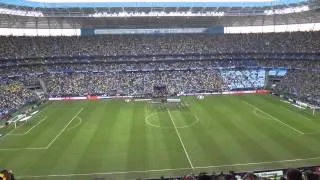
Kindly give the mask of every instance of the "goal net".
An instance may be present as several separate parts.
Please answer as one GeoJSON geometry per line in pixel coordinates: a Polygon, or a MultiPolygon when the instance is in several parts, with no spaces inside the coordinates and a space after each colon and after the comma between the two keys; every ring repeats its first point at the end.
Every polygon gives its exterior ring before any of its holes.
{"type": "Polygon", "coordinates": [[[28,122],[31,117],[32,116],[26,116],[26,114],[20,114],[10,118],[0,119],[0,138],[11,131],[11,130],[20,126],[28,122]]]}
{"type": "Polygon", "coordinates": [[[15,116],[9,120],[7,121],[8,125],[13,125],[14,127],[15,128],[19,126],[21,124],[29,122],[27,121],[32,117],[30,116],[26,116],[26,114],[20,114],[16,116],[15,116]]]}

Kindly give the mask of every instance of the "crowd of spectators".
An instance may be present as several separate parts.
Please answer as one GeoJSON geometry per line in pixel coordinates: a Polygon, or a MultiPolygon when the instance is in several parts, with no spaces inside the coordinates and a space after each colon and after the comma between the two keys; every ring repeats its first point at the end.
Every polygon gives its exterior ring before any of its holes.
{"type": "Polygon", "coordinates": [[[207,92],[240,89],[258,89],[264,87],[268,68],[279,67],[292,69],[277,85],[276,91],[296,96],[303,99],[319,99],[319,82],[320,63],[317,59],[320,48],[320,32],[296,32],[292,33],[240,34],[213,35],[201,34],[143,35],[114,35],[79,37],[0,37],[0,78],[1,90],[0,95],[3,99],[0,112],[6,111],[10,108],[16,108],[29,100],[26,96],[33,97],[27,88],[37,86],[45,88],[48,96],[83,95],[93,94],[116,95],[121,94],[126,95],[151,94],[155,84],[165,84],[169,94],[184,92],[207,92]],[[14,81],[20,87],[21,91],[8,91],[8,81],[14,81]],[[11,93],[13,97],[7,96],[11,93]]]}
{"type": "Polygon", "coordinates": [[[320,45],[320,32],[292,32],[290,33],[277,33],[255,34],[222,34],[218,35],[206,34],[190,34],[186,35],[182,34],[162,35],[116,35],[65,37],[0,37],[0,57],[5,58],[48,57],[57,56],[74,56],[113,55],[128,55],[151,54],[172,54],[195,53],[241,53],[252,52],[307,53],[318,52],[320,45]]]}
{"type": "Polygon", "coordinates": [[[290,70],[284,78],[282,78],[275,88],[276,93],[280,94],[285,95],[288,97],[294,98],[303,101],[313,102],[311,103],[320,105],[320,71],[297,70],[290,70]]]}
{"type": "Polygon", "coordinates": [[[265,81],[266,71],[263,69],[250,69],[240,70],[234,69],[236,70],[223,70],[221,71],[221,75],[228,86],[230,90],[239,89],[260,89],[264,87],[265,85],[265,81]]]}
{"type": "Polygon", "coordinates": [[[260,61],[257,63],[261,66],[272,67],[284,67],[288,69],[296,69],[313,70],[320,70],[320,63],[319,59],[317,60],[312,61],[300,60],[268,60],[260,61]]]}
{"type": "Polygon", "coordinates": [[[31,91],[25,88],[24,87],[21,83],[17,82],[9,82],[8,84],[4,84],[0,85],[0,100],[1,98],[0,105],[0,115],[3,114],[5,114],[14,109],[16,109],[22,106],[28,102],[34,101],[36,97],[35,96],[31,91]]]}
{"type": "Polygon", "coordinates": [[[213,173],[202,172],[198,174],[188,174],[182,177],[178,177],[170,178],[160,177],[160,180],[278,180],[276,179],[285,180],[319,180],[320,178],[320,172],[311,168],[305,168],[300,169],[290,168],[291,169],[281,170],[276,171],[279,172],[277,173],[282,172],[281,174],[273,173],[263,173],[247,172],[236,173],[232,171],[226,173],[222,172],[218,173],[213,172],[213,173]],[[265,174],[263,175],[260,174],[265,174]]]}
{"type": "Polygon", "coordinates": [[[98,94],[113,95],[131,95],[152,94],[154,86],[158,84],[162,84],[166,85],[168,94],[176,94],[182,92],[194,92],[221,91],[224,86],[224,83],[217,70],[165,70],[167,71],[156,71],[122,72],[92,73],[68,73],[64,74],[56,73],[45,76],[45,81],[47,84],[49,94],[54,96],[98,94]]]}
{"type": "MultiPolygon", "coordinates": [[[[131,95],[152,94],[154,85],[158,84],[162,84],[166,85],[168,94],[175,94],[183,92],[187,93],[194,92],[219,92],[227,90],[244,89],[260,89],[264,87],[268,68],[281,67],[292,69],[277,86],[276,91],[279,93],[285,93],[303,100],[314,101],[319,99],[319,69],[320,65],[319,61],[299,61],[285,60],[281,61],[267,60],[207,60],[179,61],[174,60],[170,61],[123,62],[96,62],[76,63],[38,64],[34,65],[6,66],[2,67],[0,73],[1,81],[9,80],[18,82],[25,87],[40,86],[39,79],[43,80],[48,96],[64,96],[103,95],[131,95]]],[[[21,104],[11,103],[7,101],[9,106],[16,108],[21,104]]],[[[3,97],[10,98],[6,94],[7,92],[3,91],[3,97]]],[[[20,102],[26,102],[25,98],[21,98],[20,102]]],[[[11,100],[17,102],[17,96],[11,100]]],[[[2,111],[7,111],[8,107],[2,111]]]]}
{"type": "Polygon", "coordinates": [[[23,66],[24,65],[16,66],[7,66],[1,67],[0,76],[6,76],[10,75],[13,76],[17,74],[22,74],[26,73],[29,74],[33,74],[51,72],[90,72],[123,71],[156,70],[174,70],[197,69],[218,69],[221,67],[254,66],[258,66],[257,61],[246,61],[224,60],[201,60],[183,61],[179,61],[175,60],[173,61],[169,61],[161,62],[157,61],[137,62],[93,62],[89,61],[82,63],[72,63],[46,64],[42,64],[23,66]]]}
{"type": "MultiPolygon", "coordinates": [[[[215,69],[237,67],[241,67],[245,68],[252,67],[283,67],[289,69],[297,69],[316,70],[320,70],[320,61],[292,60],[233,60],[229,59],[219,60],[201,60],[197,59],[191,60],[185,61],[187,60],[173,59],[175,60],[159,61],[161,60],[137,61],[105,62],[86,61],[79,63],[71,63],[67,61],[53,64],[46,64],[45,62],[36,64],[28,65],[23,65],[1,66],[4,62],[0,60],[0,77],[7,76],[14,76],[18,74],[37,74],[53,72],[94,72],[117,71],[125,71],[154,70],[163,70],[186,69],[215,69]]],[[[11,62],[9,60],[5,62],[11,62]]]]}

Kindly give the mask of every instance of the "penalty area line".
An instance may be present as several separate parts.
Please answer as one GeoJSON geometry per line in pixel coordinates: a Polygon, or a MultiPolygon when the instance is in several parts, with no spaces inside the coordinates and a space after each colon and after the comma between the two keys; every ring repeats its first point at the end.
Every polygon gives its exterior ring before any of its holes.
{"type": "Polygon", "coordinates": [[[73,117],[64,127],[51,141],[46,147],[47,149],[50,148],[50,147],[58,138],[66,129],[72,122],[73,120],[77,118],[80,113],[84,110],[83,106],[73,117]]]}
{"type": "Polygon", "coordinates": [[[255,109],[268,116],[273,120],[278,122],[291,129],[298,133],[304,135],[302,134],[306,134],[305,133],[293,127],[277,118],[274,117],[268,113],[249,103],[245,101],[241,101],[244,103],[255,109]]]}
{"type": "Polygon", "coordinates": [[[0,151],[10,151],[27,150],[42,150],[49,149],[52,144],[57,140],[60,135],[64,132],[74,119],[76,119],[80,113],[84,110],[83,106],[73,117],[64,127],[50,142],[47,146],[43,147],[37,147],[21,148],[14,148],[0,149],[0,151]]]}
{"type": "Polygon", "coordinates": [[[79,121],[77,124],[67,129],[66,132],[67,132],[77,127],[82,124],[82,118],[81,117],[77,117],[77,118],[79,121]]]}
{"type": "Polygon", "coordinates": [[[297,162],[302,161],[315,160],[320,159],[320,155],[319,157],[306,158],[296,159],[291,159],[275,161],[254,162],[248,163],[233,164],[223,165],[206,166],[202,166],[191,168],[183,168],[163,169],[144,170],[138,171],[123,171],[107,172],[87,173],[83,173],[65,174],[61,174],[41,175],[32,175],[18,176],[15,178],[20,179],[29,179],[38,178],[59,177],[63,177],[84,176],[105,175],[121,174],[140,173],[160,172],[173,171],[191,170],[198,169],[218,168],[227,167],[248,166],[252,165],[273,164],[291,162],[297,162]]]}
{"type": "MultiPolygon", "coordinates": [[[[15,128],[14,128],[3,136],[3,137],[0,138],[0,140],[2,140],[9,135],[13,134],[14,131],[18,128],[24,125],[26,123],[23,123],[21,124],[15,128]]],[[[47,109],[49,109],[47,108],[53,104],[50,104],[45,107],[34,116],[33,118],[37,116],[43,112],[47,109]]]]}
{"type": "Polygon", "coordinates": [[[8,135],[15,136],[22,136],[27,134],[33,129],[39,125],[49,117],[47,116],[43,118],[38,122],[38,123],[33,126],[27,131],[24,133],[12,133],[8,135]]]}

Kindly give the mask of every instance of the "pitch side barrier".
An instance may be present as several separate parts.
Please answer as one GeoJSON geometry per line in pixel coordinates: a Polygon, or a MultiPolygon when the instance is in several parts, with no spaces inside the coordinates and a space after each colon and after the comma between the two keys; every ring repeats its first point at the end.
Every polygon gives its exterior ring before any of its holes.
{"type": "MultiPolygon", "coordinates": [[[[109,99],[131,99],[136,98],[135,96],[77,96],[73,97],[52,97],[48,99],[51,101],[76,100],[90,100],[109,99]]],[[[268,90],[249,90],[245,91],[228,91],[222,92],[204,93],[181,93],[176,96],[190,96],[209,95],[223,95],[242,94],[265,94],[269,92],[268,90]]],[[[137,102],[138,101],[149,101],[152,99],[149,99],[137,98],[137,102]]]]}

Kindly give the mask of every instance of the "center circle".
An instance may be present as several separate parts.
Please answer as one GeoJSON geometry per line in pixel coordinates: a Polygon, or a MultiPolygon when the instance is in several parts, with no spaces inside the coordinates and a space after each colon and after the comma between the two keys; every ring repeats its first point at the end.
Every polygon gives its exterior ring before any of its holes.
{"type": "Polygon", "coordinates": [[[153,127],[169,129],[173,129],[174,127],[172,121],[174,121],[176,128],[182,129],[183,128],[187,128],[193,126],[197,123],[199,122],[199,118],[191,113],[189,112],[179,112],[185,116],[189,117],[191,118],[174,118],[171,120],[170,114],[169,116],[167,112],[154,112],[156,113],[152,113],[146,116],[145,120],[146,124],[147,124],[153,127]],[[168,118],[164,118],[162,119],[159,117],[163,116],[161,115],[168,116],[168,118]]]}

